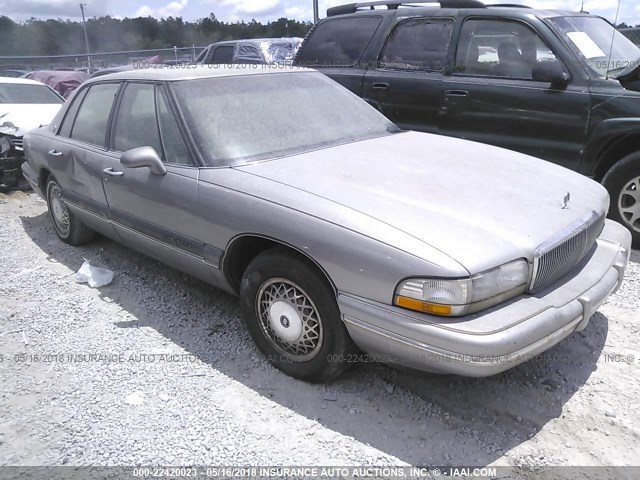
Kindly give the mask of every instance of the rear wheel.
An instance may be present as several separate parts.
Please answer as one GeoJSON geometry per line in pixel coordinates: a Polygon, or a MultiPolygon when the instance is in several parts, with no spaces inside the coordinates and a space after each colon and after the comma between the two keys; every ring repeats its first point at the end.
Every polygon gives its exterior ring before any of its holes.
{"type": "Polygon", "coordinates": [[[608,172],[603,180],[604,185],[610,193],[610,204],[609,217],[621,223],[631,231],[633,239],[633,244],[635,248],[640,248],[640,152],[636,152],[625,157],[614,165],[608,172]]]}
{"type": "Polygon", "coordinates": [[[342,321],[334,293],[327,281],[314,265],[304,258],[286,249],[278,247],[259,254],[247,268],[242,280],[240,295],[243,312],[243,320],[255,344],[274,366],[292,377],[311,382],[325,382],[337,377],[347,368],[349,355],[357,351],[342,321]]]}
{"type": "Polygon", "coordinates": [[[78,220],[68,208],[62,197],[62,191],[56,180],[51,176],[46,183],[46,197],[48,208],[56,234],[65,243],[76,246],[86,243],[94,238],[95,232],[78,220]]]}

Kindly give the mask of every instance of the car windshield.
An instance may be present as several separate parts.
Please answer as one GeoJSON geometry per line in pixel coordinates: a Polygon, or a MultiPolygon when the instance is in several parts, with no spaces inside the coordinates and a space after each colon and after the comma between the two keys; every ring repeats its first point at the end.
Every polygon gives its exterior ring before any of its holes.
{"type": "Polygon", "coordinates": [[[0,83],[0,104],[60,104],[64,102],[59,96],[48,87],[44,85],[23,84],[9,83],[0,83]]]}
{"type": "Polygon", "coordinates": [[[568,45],[589,68],[593,72],[602,77],[619,72],[632,65],[636,65],[640,57],[640,49],[610,24],[601,18],[584,16],[553,17],[549,20],[554,27],[563,37],[568,45]]]}
{"type": "Polygon", "coordinates": [[[367,103],[323,75],[315,72],[283,72],[279,73],[245,75],[180,81],[173,84],[179,105],[195,141],[206,160],[212,166],[233,165],[298,153],[315,149],[389,134],[398,131],[397,127],[367,103]]]}

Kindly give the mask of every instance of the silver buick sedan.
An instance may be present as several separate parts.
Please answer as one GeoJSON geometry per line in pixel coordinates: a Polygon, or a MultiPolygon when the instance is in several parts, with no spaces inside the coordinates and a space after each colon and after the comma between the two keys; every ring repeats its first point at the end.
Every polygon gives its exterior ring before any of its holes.
{"type": "Polygon", "coordinates": [[[244,322],[257,347],[277,368],[294,377],[315,382],[329,381],[355,361],[378,361],[426,370],[472,376],[489,376],[520,364],[586,327],[593,313],[621,284],[630,253],[631,235],[624,227],[607,219],[608,194],[600,184],[556,165],[502,149],[443,136],[401,131],[364,101],[316,71],[252,65],[229,65],[181,70],[137,70],[108,75],[91,80],[78,89],[51,124],[25,136],[26,163],[22,170],[34,189],[46,199],[58,238],[71,245],[86,243],[98,232],[240,297],[244,322]]]}

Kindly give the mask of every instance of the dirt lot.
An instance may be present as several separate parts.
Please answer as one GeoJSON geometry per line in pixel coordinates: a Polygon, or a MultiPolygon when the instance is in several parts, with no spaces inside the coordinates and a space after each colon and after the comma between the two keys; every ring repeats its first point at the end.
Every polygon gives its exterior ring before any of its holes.
{"type": "Polygon", "coordinates": [[[136,465],[404,465],[640,465],[640,347],[640,253],[634,252],[626,283],[599,311],[584,332],[574,334],[548,353],[507,373],[485,379],[468,379],[398,371],[383,365],[360,364],[330,386],[315,386],[296,381],[273,369],[256,351],[240,323],[236,299],[103,238],[83,248],[68,247],[55,237],[44,202],[32,194],[18,193],[10,196],[0,195],[0,256],[3,272],[0,281],[0,465],[136,465]],[[115,271],[114,283],[97,290],[75,283],[72,275],[84,260],[115,271]]]}

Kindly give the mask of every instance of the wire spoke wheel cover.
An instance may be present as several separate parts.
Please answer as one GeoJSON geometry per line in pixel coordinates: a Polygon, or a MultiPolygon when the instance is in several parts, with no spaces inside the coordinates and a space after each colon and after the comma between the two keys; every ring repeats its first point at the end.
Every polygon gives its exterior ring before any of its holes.
{"type": "Polygon", "coordinates": [[[618,199],[618,207],[621,217],[628,227],[637,232],[640,232],[640,175],[628,182],[620,192],[618,199]]]}
{"type": "Polygon", "coordinates": [[[51,215],[56,228],[61,236],[68,236],[70,229],[70,222],[69,211],[62,198],[61,190],[57,184],[52,184],[49,190],[49,202],[51,210],[51,215]]]}
{"type": "Polygon", "coordinates": [[[318,310],[307,293],[294,283],[284,278],[271,278],[260,286],[256,300],[256,312],[262,332],[275,349],[289,360],[299,362],[308,361],[314,358],[320,351],[323,341],[323,326],[318,310]]]}

